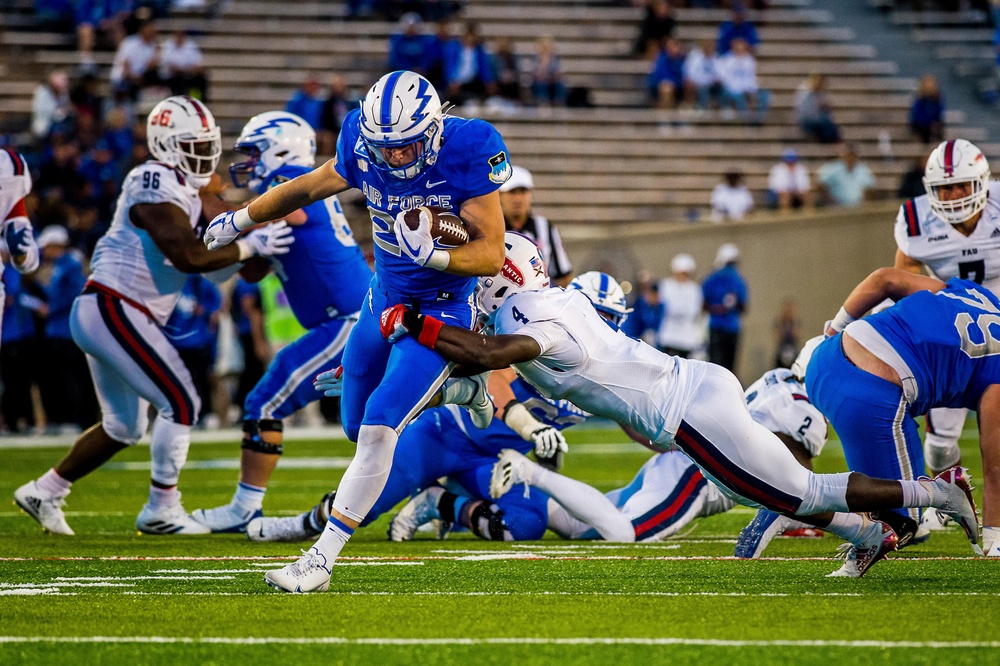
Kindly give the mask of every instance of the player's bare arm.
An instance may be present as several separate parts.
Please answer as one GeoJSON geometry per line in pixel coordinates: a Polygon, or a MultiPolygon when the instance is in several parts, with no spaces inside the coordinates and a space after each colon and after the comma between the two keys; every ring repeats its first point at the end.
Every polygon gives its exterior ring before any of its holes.
{"type": "Polygon", "coordinates": [[[336,158],[333,158],[314,170],[287,181],[267,191],[248,206],[247,211],[254,223],[281,219],[310,204],[330,197],[346,190],[350,187],[335,169],[336,158]]]}
{"type": "Polygon", "coordinates": [[[894,267],[895,268],[916,274],[924,274],[924,265],[923,263],[908,256],[899,249],[897,249],[895,254],[894,267]]]}
{"type": "Polygon", "coordinates": [[[848,324],[862,316],[887,298],[896,301],[919,291],[937,292],[946,286],[944,282],[927,276],[914,274],[898,268],[880,268],[873,272],[854,289],[845,301],[843,306],[828,326],[827,335],[833,335],[843,330],[848,324]]]}
{"type": "Polygon", "coordinates": [[[131,207],[129,214],[131,222],[138,228],[145,230],[153,240],[156,245],[178,270],[187,273],[197,273],[216,270],[232,265],[240,260],[240,249],[234,245],[215,252],[209,252],[192,231],[191,224],[186,213],[176,205],[168,203],[138,204],[131,207]]]}
{"type": "Polygon", "coordinates": [[[498,274],[503,265],[504,257],[504,240],[505,226],[498,191],[466,200],[460,210],[460,216],[465,222],[470,234],[470,243],[449,250],[450,258],[446,272],[466,276],[492,276],[498,274]]]}

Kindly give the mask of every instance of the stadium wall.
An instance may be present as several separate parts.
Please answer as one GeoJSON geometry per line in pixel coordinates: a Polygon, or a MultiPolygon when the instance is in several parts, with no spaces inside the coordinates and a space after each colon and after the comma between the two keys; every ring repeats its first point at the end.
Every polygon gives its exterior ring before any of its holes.
{"type": "Polygon", "coordinates": [[[893,226],[899,202],[877,202],[849,211],[820,211],[788,217],[767,216],[737,223],[707,226],[703,224],[641,225],[561,228],[562,236],[577,271],[602,270],[631,281],[640,269],[646,268],[659,277],[667,277],[672,256],[683,251],[693,255],[698,265],[696,278],[700,281],[712,270],[717,247],[726,241],[738,244],[742,255],[740,268],[748,283],[750,292],[736,372],[745,386],[772,367],[776,346],[774,323],[784,299],[794,299],[799,307],[801,341],[821,332],[823,323],[834,315],[853,286],[878,267],[892,265],[895,249],[893,226]]]}

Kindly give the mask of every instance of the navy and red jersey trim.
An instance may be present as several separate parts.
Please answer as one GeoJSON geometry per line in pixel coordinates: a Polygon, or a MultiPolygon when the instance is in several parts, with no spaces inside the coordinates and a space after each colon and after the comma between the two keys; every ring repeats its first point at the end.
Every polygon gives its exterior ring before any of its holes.
{"type": "Polygon", "coordinates": [[[917,209],[915,199],[911,199],[903,203],[902,207],[904,218],[907,228],[907,235],[910,237],[916,237],[921,235],[921,230],[917,213],[917,209]]]}
{"type": "Polygon", "coordinates": [[[174,172],[175,176],[177,177],[178,183],[182,186],[186,185],[186,180],[183,174],[177,167],[158,161],[150,160],[149,164],[150,163],[162,166],[174,172]]]}
{"type": "Polygon", "coordinates": [[[23,199],[21,199],[13,206],[4,221],[9,220],[20,217],[27,217],[27,213],[25,204],[23,199]]]}
{"type": "Polygon", "coordinates": [[[10,157],[14,171],[14,176],[19,176],[24,175],[26,169],[24,161],[18,153],[8,148],[2,148],[10,157]]]}

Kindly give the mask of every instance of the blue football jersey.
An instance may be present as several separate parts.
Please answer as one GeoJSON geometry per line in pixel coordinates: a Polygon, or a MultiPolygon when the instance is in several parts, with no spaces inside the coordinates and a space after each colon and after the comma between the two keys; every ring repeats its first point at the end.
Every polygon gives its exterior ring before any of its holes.
{"type": "Polygon", "coordinates": [[[912,372],[918,388],[918,395],[910,410],[916,416],[933,407],[961,407],[977,409],[980,396],[990,384],[1000,383],[1000,299],[986,288],[971,281],[956,279],[948,280],[946,288],[936,293],[921,291],[902,299],[895,305],[865,319],[900,355],[912,372]]]}
{"type": "MultiPolygon", "coordinates": [[[[361,308],[372,274],[355,240],[338,200],[332,197],[309,205],[303,209],[307,216],[305,224],[292,227],[295,242],[290,245],[288,253],[270,258],[274,271],[281,281],[290,306],[299,322],[307,329],[312,329],[331,319],[356,312],[361,308]]],[[[286,165],[275,171],[268,180],[261,185],[260,192],[308,172],[310,168],[286,165]]]]}
{"type": "Polygon", "coordinates": [[[387,289],[421,300],[463,299],[471,295],[477,282],[476,278],[453,275],[416,264],[400,250],[394,231],[395,217],[399,212],[427,205],[451,209],[457,214],[465,201],[495,191],[509,178],[511,171],[507,150],[499,133],[486,121],[445,116],[442,144],[434,165],[428,166],[414,179],[404,180],[385,175],[372,167],[370,157],[360,135],[359,109],[354,109],[345,118],[337,147],[337,171],[351,186],[363,190],[372,220],[376,275],[387,289]]]}

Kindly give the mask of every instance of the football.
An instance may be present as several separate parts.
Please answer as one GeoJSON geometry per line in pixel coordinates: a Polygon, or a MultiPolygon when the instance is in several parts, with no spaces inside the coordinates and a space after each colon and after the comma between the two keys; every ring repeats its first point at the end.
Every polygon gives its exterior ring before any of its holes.
{"type": "Polygon", "coordinates": [[[415,230],[419,224],[419,217],[422,211],[426,211],[431,219],[431,236],[441,245],[447,247],[456,247],[468,243],[471,238],[463,220],[448,209],[435,206],[424,206],[407,211],[404,217],[404,221],[411,230],[415,230]]]}

